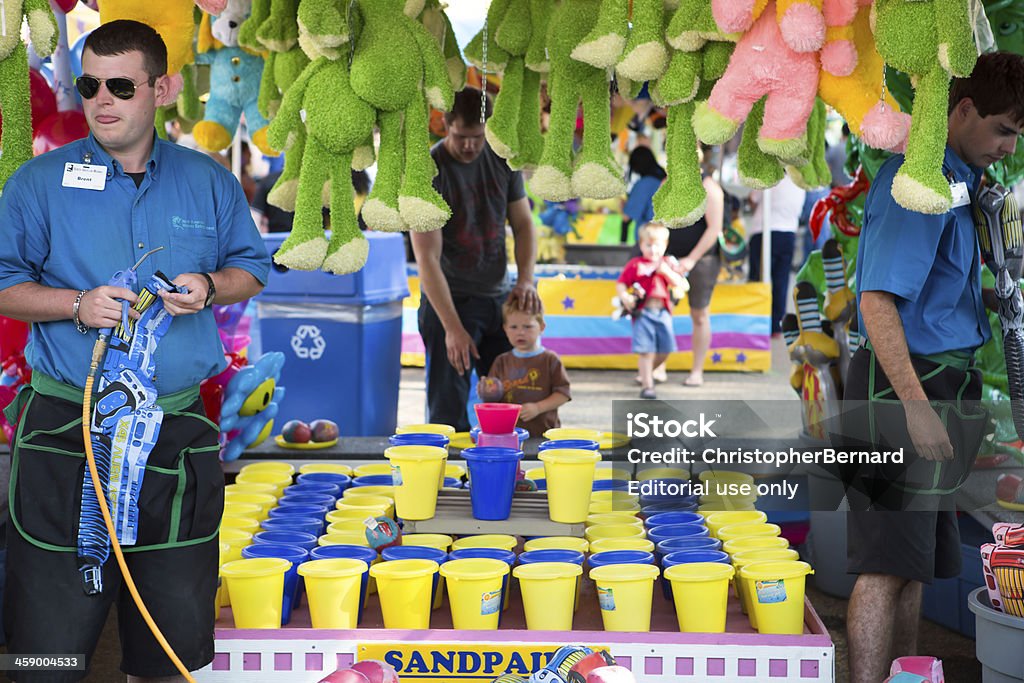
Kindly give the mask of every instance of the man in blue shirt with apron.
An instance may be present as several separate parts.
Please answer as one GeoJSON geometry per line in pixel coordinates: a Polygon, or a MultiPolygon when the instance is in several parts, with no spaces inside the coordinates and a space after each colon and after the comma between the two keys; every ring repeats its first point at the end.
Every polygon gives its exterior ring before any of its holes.
{"type": "Polygon", "coordinates": [[[974,351],[991,337],[982,297],[980,256],[971,206],[985,167],[1014,152],[1024,121],[1024,56],[1005,53],[981,55],[970,78],[954,80],[950,93],[948,137],[943,166],[955,202],[945,214],[927,215],[905,210],[891,196],[892,183],[904,157],[890,158],[877,173],[866,202],[857,263],[857,283],[861,333],[868,339],[852,360],[845,392],[841,431],[848,449],[853,443],[871,449],[907,448],[905,464],[844,473],[852,509],[848,514],[848,570],[859,575],[847,611],[852,683],[876,683],[886,677],[892,658],[915,653],[922,584],[960,574],[960,545],[955,513],[948,503],[971,469],[981,443],[986,417],[979,405],[982,384],[979,370],[972,368],[974,351]]]}
{"type": "MultiPolygon", "coordinates": [[[[257,294],[266,282],[270,262],[238,182],[213,159],[156,138],[154,111],[169,100],[165,45],[153,28],[133,21],[114,21],[95,30],[84,44],[82,76],[76,81],[91,134],[26,163],[7,182],[0,200],[0,314],[33,323],[26,356],[33,369],[32,386],[8,410],[18,423],[13,449],[4,620],[10,654],[92,655],[112,603],[118,603],[123,669],[131,680],[172,676],[178,673],[151,634],[122,584],[119,570],[112,558],[102,566],[102,591],[87,595],[75,552],[85,468],[81,421],[83,390],[98,329],[115,327],[121,318],[121,300],[134,304],[139,299],[133,290],[103,284],[159,246],[138,268],[138,282],[145,283],[159,270],[188,293],[159,292],[172,323],[155,352],[157,403],[163,410],[162,429],[146,463],[144,481],[139,492],[136,542],[124,548],[128,565],[148,609],[187,669],[196,670],[212,661],[214,606],[218,569],[218,529],[223,507],[223,477],[218,457],[218,428],[205,417],[197,385],[226,366],[211,305],[239,302],[257,294]]],[[[18,671],[16,681],[80,680],[85,671],[18,671]]]]}

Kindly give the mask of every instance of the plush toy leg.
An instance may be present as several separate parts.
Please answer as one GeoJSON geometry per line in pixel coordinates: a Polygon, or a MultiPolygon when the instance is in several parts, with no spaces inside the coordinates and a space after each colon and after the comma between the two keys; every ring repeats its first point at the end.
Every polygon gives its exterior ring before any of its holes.
{"type": "Polygon", "coordinates": [[[378,160],[378,172],[373,187],[362,208],[363,219],[370,228],[388,232],[399,232],[405,230],[406,226],[399,212],[398,198],[402,175],[402,169],[405,162],[402,133],[402,112],[378,112],[378,124],[380,131],[380,148],[378,160]]]}
{"type": "Polygon", "coordinates": [[[931,214],[940,214],[948,210],[952,204],[952,196],[948,182],[942,174],[942,164],[947,136],[947,104],[950,76],[937,62],[932,70],[921,77],[916,86],[910,134],[908,141],[906,157],[893,182],[892,195],[899,204],[908,210],[931,214]]]}
{"type": "Polygon", "coordinates": [[[296,18],[299,4],[298,0],[274,0],[270,16],[259,27],[256,34],[258,41],[266,48],[272,52],[283,53],[289,51],[298,44],[299,28],[296,18]]]}
{"type": "Polygon", "coordinates": [[[732,138],[738,130],[740,123],[746,119],[753,105],[765,93],[753,91],[747,84],[748,74],[745,70],[731,69],[724,74],[712,92],[708,100],[697,105],[693,123],[697,137],[706,144],[715,145],[723,144],[732,138]]]}
{"type": "Polygon", "coordinates": [[[532,28],[529,4],[528,0],[514,0],[509,2],[509,6],[499,24],[494,26],[494,37],[497,44],[509,53],[510,58],[517,56],[521,57],[525,55],[531,39],[532,28]]]}
{"type": "Polygon", "coordinates": [[[21,164],[32,158],[31,103],[29,93],[29,79],[26,49],[24,43],[19,42],[9,56],[0,62],[0,108],[3,114],[3,128],[0,134],[0,149],[4,152],[0,156],[0,191],[9,178],[21,164]]]}
{"type": "Polygon", "coordinates": [[[532,169],[536,167],[539,161],[543,150],[544,140],[540,127],[540,85],[541,77],[538,73],[525,68],[519,111],[519,119],[517,123],[517,131],[519,142],[518,154],[509,163],[510,167],[516,170],[525,168],[532,169]]]}
{"type": "Polygon", "coordinates": [[[766,153],[772,154],[784,161],[791,162],[805,157],[807,145],[807,124],[813,110],[816,99],[818,66],[814,58],[801,64],[799,69],[795,68],[793,73],[786,75],[790,80],[785,90],[769,93],[766,101],[764,121],[759,138],[759,144],[766,153]]]}
{"type": "Polygon", "coordinates": [[[292,230],[288,237],[274,256],[275,263],[291,268],[301,270],[315,270],[321,267],[327,254],[328,242],[324,235],[322,208],[322,189],[329,176],[329,170],[334,161],[329,156],[317,151],[313,151],[314,145],[312,139],[307,139],[301,163],[299,184],[292,230]]]}
{"type": "Polygon", "coordinates": [[[259,113],[257,102],[255,99],[246,103],[244,110],[247,127],[250,133],[251,140],[263,154],[272,157],[277,156],[280,152],[272,148],[267,139],[267,129],[270,123],[259,113]]]}
{"type": "Polygon", "coordinates": [[[549,78],[549,94],[551,98],[551,107],[548,131],[545,136],[544,149],[537,169],[531,182],[532,190],[542,199],[555,202],[564,201],[574,197],[572,182],[572,159],[573,139],[578,101],[578,96],[573,83],[558,79],[553,72],[549,78]]]}
{"type": "Polygon", "coordinates": [[[296,198],[299,186],[300,168],[302,164],[306,140],[306,133],[304,127],[295,134],[295,141],[285,154],[284,167],[281,174],[268,195],[268,202],[273,205],[285,211],[295,212],[296,198]]]}
{"type": "Polygon", "coordinates": [[[602,199],[616,197],[625,191],[623,170],[615,160],[610,149],[609,87],[604,72],[596,72],[593,76],[582,82],[584,125],[582,147],[571,179],[574,196],[602,199]]]}
{"type": "Polygon", "coordinates": [[[370,167],[376,162],[376,155],[374,147],[373,135],[371,131],[367,138],[354,149],[352,158],[351,167],[354,170],[360,171],[370,167]]]}
{"type": "Polygon", "coordinates": [[[829,186],[832,180],[831,171],[825,159],[825,128],[827,112],[824,102],[818,97],[807,126],[808,152],[808,160],[804,164],[790,167],[787,172],[794,183],[806,190],[829,186]]]}
{"type": "Polygon", "coordinates": [[[522,57],[512,57],[506,66],[502,81],[502,86],[495,101],[493,115],[487,122],[485,130],[487,140],[494,152],[510,162],[519,152],[518,123],[523,92],[524,62],[522,57]]]}
{"type": "Polygon", "coordinates": [[[693,53],[698,50],[705,44],[706,40],[701,31],[702,25],[717,30],[712,18],[709,26],[707,21],[701,22],[701,14],[705,12],[710,13],[710,6],[705,2],[698,0],[684,0],[680,4],[667,24],[665,35],[667,42],[675,49],[693,53]]]}
{"type": "Polygon", "coordinates": [[[671,106],[694,100],[700,84],[702,61],[700,53],[675,50],[664,74],[654,83],[651,93],[652,97],[656,103],[662,106],[671,106]]]}
{"type": "Polygon", "coordinates": [[[538,73],[545,73],[549,71],[550,65],[546,47],[546,39],[549,19],[551,11],[551,0],[529,0],[530,4],[531,28],[531,38],[525,58],[527,68],[538,73]]]}
{"type": "Polygon", "coordinates": [[[451,211],[446,202],[434,188],[431,182],[438,172],[429,151],[430,147],[427,104],[421,93],[406,110],[403,130],[405,145],[405,166],[403,180],[398,199],[400,214],[410,231],[427,232],[442,228],[451,216],[451,211]]]}
{"type": "Polygon", "coordinates": [[[185,65],[182,70],[183,86],[182,91],[177,100],[177,109],[180,118],[193,122],[200,120],[203,115],[202,106],[199,100],[196,92],[195,77],[195,65],[185,65]]]}
{"type": "Polygon", "coordinates": [[[681,228],[692,225],[704,215],[707,197],[702,182],[697,151],[697,140],[692,128],[693,102],[669,107],[667,124],[668,130],[668,167],[671,186],[667,184],[660,187],[652,200],[656,219],[673,228],[681,228]]]}
{"type": "Polygon", "coordinates": [[[762,151],[758,144],[758,137],[763,121],[765,102],[763,98],[755,104],[747,118],[738,151],[738,171],[741,182],[745,185],[754,189],[766,189],[774,186],[780,182],[786,173],[777,158],[762,151]]]}
{"type": "Polygon", "coordinates": [[[633,0],[632,27],[622,56],[616,67],[616,71],[634,80],[647,81],[659,78],[666,69],[668,62],[668,54],[663,37],[664,13],[663,0],[633,0]]]}
{"type": "Polygon", "coordinates": [[[218,152],[227,148],[231,143],[239,122],[241,113],[239,109],[220,99],[211,99],[206,105],[206,118],[196,124],[193,130],[193,136],[199,146],[209,151],[218,152]]]}
{"type": "Polygon", "coordinates": [[[629,0],[602,0],[596,23],[589,33],[578,43],[571,53],[573,59],[601,69],[610,68],[617,63],[627,42],[627,35],[629,15],[629,0]]]}
{"type": "Polygon", "coordinates": [[[299,30],[298,41],[303,51],[312,59],[321,56],[337,59],[342,55],[341,46],[349,40],[349,30],[347,14],[349,3],[325,2],[321,0],[300,0],[297,13],[297,21],[299,30]]]}
{"type": "Polygon", "coordinates": [[[158,137],[164,140],[168,139],[166,130],[167,124],[175,118],[171,106],[165,106],[163,107],[157,107],[155,113],[154,123],[158,137]]]}
{"type": "Polygon", "coordinates": [[[322,269],[335,274],[355,273],[365,265],[368,253],[369,245],[358,226],[353,205],[353,192],[350,177],[351,154],[331,154],[324,152],[322,161],[331,167],[331,237],[322,269]]]}

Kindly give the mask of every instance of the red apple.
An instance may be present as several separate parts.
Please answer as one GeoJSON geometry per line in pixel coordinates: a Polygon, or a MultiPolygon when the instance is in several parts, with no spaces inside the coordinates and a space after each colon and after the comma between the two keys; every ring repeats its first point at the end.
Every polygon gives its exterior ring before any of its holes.
{"type": "Polygon", "coordinates": [[[352,669],[348,669],[340,671],[336,671],[321,679],[318,683],[369,683],[368,678],[363,674],[352,669]]]}
{"type": "Polygon", "coordinates": [[[312,422],[309,426],[312,432],[312,440],[319,443],[330,441],[338,438],[339,434],[339,429],[337,424],[332,421],[324,419],[319,419],[312,422]]]}
{"type": "Polygon", "coordinates": [[[305,423],[299,420],[291,420],[284,425],[281,433],[284,440],[290,443],[307,443],[312,439],[313,435],[311,427],[305,423]]]}
{"type": "Polygon", "coordinates": [[[350,668],[354,671],[358,671],[367,677],[370,683],[399,683],[399,677],[392,666],[384,662],[377,660],[366,660],[355,664],[350,668]]]}

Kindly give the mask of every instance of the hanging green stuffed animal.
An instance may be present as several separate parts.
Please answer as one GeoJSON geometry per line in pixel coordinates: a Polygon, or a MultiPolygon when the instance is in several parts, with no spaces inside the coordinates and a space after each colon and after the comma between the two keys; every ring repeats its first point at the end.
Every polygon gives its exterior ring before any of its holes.
{"type": "Polygon", "coordinates": [[[572,51],[573,58],[599,68],[615,67],[617,75],[632,81],[642,82],[660,78],[670,60],[664,37],[665,23],[665,0],[602,0],[596,24],[572,51]]]}
{"type": "Polygon", "coordinates": [[[911,129],[905,159],[893,181],[892,194],[896,202],[908,210],[931,214],[944,213],[952,206],[952,198],[949,183],[942,173],[948,126],[948,95],[951,76],[966,77],[972,72],[977,59],[977,49],[968,9],[968,0],[875,0],[875,39],[879,52],[887,64],[908,74],[916,80],[911,129]]]}
{"type": "Polygon", "coordinates": [[[462,57],[454,30],[440,0],[428,0],[419,18],[420,21],[437,42],[444,57],[449,77],[453,90],[457,92],[465,87],[467,72],[466,65],[462,57]]]}
{"type": "Polygon", "coordinates": [[[0,137],[0,192],[8,179],[20,165],[32,157],[32,134],[27,51],[21,39],[21,29],[24,17],[28,19],[29,35],[35,52],[42,57],[49,56],[56,47],[58,31],[55,18],[46,0],[6,0],[0,3],[3,25],[0,35],[0,109],[3,115],[3,128],[0,137]]]}

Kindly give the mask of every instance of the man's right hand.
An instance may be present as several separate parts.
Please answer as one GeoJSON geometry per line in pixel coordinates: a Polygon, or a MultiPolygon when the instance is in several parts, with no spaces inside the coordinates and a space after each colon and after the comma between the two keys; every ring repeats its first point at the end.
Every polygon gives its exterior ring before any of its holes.
{"type": "Polygon", "coordinates": [[[947,461],[953,458],[953,449],[947,433],[946,427],[927,400],[913,400],[904,402],[908,432],[917,453],[920,457],[930,461],[947,461]]]}
{"type": "MultiPolygon", "coordinates": [[[[138,297],[134,292],[126,288],[106,285],[89,290],[82,298],[79,307],[79,320],[88,327],[96,329],[113,328],[122,321],[122,300],[127,301],[130,307],[137,303],[138,297]]],[[[129,318],[139,319],[139,313],[129,308],[129,318]]]]}
{"type": "Polygon", "coordinates": [[[480,357],[472,338],[461,324],[457,329],[446,331],[446,345],[448,361],[461,376],[471,368],[470,356],[476,359],[480,357]]]}

